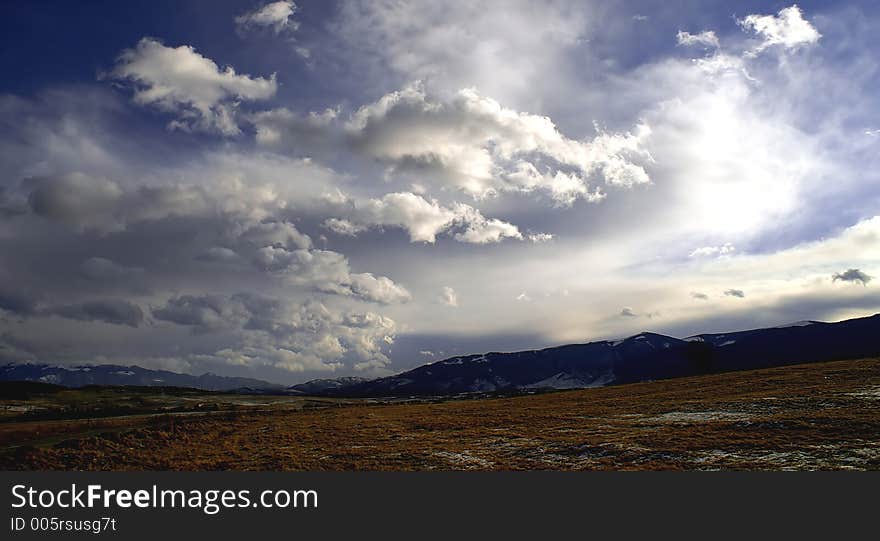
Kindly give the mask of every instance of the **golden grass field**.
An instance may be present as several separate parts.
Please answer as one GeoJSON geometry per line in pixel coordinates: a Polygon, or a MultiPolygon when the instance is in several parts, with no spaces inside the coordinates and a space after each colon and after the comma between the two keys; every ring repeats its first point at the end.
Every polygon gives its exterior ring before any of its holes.
{"type": "Polygon", "coordinates": [[[28,421],[8,419],[0,424],[0,465],[3,469],[114,470],[552,470],[837,469],[880,469],[880,358],[793,366],[583,390],[511,397],[387,403],[368,401],[193,394],[198,407],[167,413],[94,418],[28,421]]]}

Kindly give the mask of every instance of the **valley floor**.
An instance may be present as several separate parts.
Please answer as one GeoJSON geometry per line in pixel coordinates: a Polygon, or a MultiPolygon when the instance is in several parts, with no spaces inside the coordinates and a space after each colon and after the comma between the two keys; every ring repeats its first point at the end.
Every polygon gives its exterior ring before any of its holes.
{"type": "Polygon", "coordinates": [[[771,469],[880,469],[880,358],[814,364],[510,398],[459,400],[431,403],[327,403],[315,408],[290,407],[286,402],[200,414],[123,417],[86,422],[71,420],[0,423],[0,468],[5,469],[120,470],[412,470],[771,469]],[[65,430],[64,423],[80,423],[80,430],[65,430]],[[62,441],[45,440],[48,433],[64,436],[62,441]]]}

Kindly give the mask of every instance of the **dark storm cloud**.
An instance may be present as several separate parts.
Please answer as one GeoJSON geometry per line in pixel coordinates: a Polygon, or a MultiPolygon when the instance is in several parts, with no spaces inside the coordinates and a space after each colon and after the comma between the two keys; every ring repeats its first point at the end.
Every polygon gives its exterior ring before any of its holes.
{"type": "Polygon", "coordinates": [[[66,318],[83,321],[95,321],[119,325],[126,325],[132,327],[137,327],[143,322],[144,314],[141,308],[137,305],[123,300],[113,299],[109,300],[97,300],[74,304],[53,307],[46,309],[44,313],[50,315],[55,315],[66,318]]]}
{"type": "Polygon", "coordinates": [[[28,212],[27,204],[26,201],[16,198],[7,187],[0,185],[0,218],[17,216],[28,212]]]}
{"type": "Polygon", "coordinates": [[[196,259],[208,262],[230,262],[238,260],[239,258],[238,254],[231,249],[220,246],[213,246],[197,256],[196,259]]]}
{"type": "Polygon", "coordinates": [[[92,257],[84,261],[80,266],[81,273],[86,277],[92,280],[103,282],[129,281],[138,279],[143,275],[144,269],[136,267],[127,267],[116,263],[109,259],[100,257],[92,257]]]}
{"type": "Polygon", "coordinates": [[[841,273],[835,273],[832,277],[832,281],[836,282],[837,281],[860,283],[865,286],[874,278],[858,269],[851,268],[841,273]]]}
{"type": "Polygon", "coordinates": [[[193,327],[196,331],[205,332],[236,324],[247,318],[247,313],[239,303],[233,302],[231,298],[220,295],[204,295],[200,296],[184,295],[169,299],[165,306],[152,310],[152,316],[158,320],[171,322],[180,325],[193,327]]]}
{"type": "Polygon", "coordinates": [[[0,288],[0,310],[4,310],[19,315],[27,315],[33,313],[36,307],[36,302],[31,298],[19,291],[13,291],[8,289],[0,288]]]}
{"type": "Polygon", "coordinates": [[[29,178],[24,185],[32,188],[28,197],[29,204],[34,213],[47,219],[69,225],[80,231],[89,230],[105,233],[124,230],[128,224],[143,221],[159,220],[176,215],[203,215],[216,209],[211,198],[202,188],[189,185],[141,186],[133,190],[125,190],[114,180],[78,173],[73,173],[54,177],[29,178]]]}

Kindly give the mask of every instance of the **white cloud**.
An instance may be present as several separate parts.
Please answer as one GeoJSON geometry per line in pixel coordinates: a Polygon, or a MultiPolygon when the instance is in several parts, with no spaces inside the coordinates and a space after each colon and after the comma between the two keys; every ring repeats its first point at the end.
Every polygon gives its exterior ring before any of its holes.
{"type": "Polygon", "coordinates": [[[231,66],[221,69],[214,61],[201,55],[191,46],[168,47],[153,38],[142,38],[134,49],[128,49],[122,52],[110,76],[116,79],[131,82],[134,88],[134,102],[143,105],[152,105],[164,111],[176,113],[177,119],[168,124],[171,129],[217,132],[226,135],[235,135],[241,131],[235,118],[238,101],[266,100],[276,94],[277,86],[274,73],[269,79],[237,74],[231,66]]]}
{"type": "Polygon", "coordinates": [[[223,339],[219,346],[190,356],[203,362],[254,366],[267,365],[295,372],[310,371],[335,371],[347,366],[351,369],[358,367],[380,368],[388,364],[389,359],[383,350],[393,343],[397,325],[393,320],[371,312],[339,311],[318,302],[297,303],[248,293],[240,293],[232,295],[209,294],[203,295],[183,295],[171,297],[163,306],[153,309],[153,315],[159,322],[187,327],[197,334],[217,334],[223,339]]]}
{"type": "Polygon", "coordinates": [[[299,23],[291,18],[297,10],[297,7],[292,0],[280,0],[263,5],[239,16],[235,18],[236,25],[240,31],[247,31],[258,27],[271,28],[276,35],[286,30],[291,31],[295,31],[299,28],[299,23]]]}
{"type": "Polygon", "coordinates": [[[720,246],[710,246],[698,248],[692,251],[689,255],[689,257],[720,256],[728,255],[735,252],[735,248],[731,243],[727,243],[720,246]]]}
{"type": "MultiPolygon", "coordinates": [[[[562,55],[580,43],[592,15],[589,2],[535,2],[531,0],[487,0],[478,4],[464,0],[444,2],[396,2],[365,0],[352,0],[342,4],[339,11],[339,20],[331,27],[360,67],[374,64],[407,80],[423,79],[433,88],[444,91],[454,91],[460,88],[474,86],[491,95],[509,102],[531,101],[536,93],[533,78],[524,74],[540,74],[546,84],[549,78],[566,76],[561,61],[562,55]]],[[[388,80],[384,78],[376,85],[380,87],[388,80]]]]}
{"type": "Polygon", "coordinates": [[[386,163],[391,174],[416,176],[420,179],[454,187],[478,199],[502,192],[546,191],[558,204],[569,205],[577,199],[597,200],[603,197],[597,189],[590,190],[588,186],[595,176],[607,185],[626,187],[649,182],[648,172],[635,161],[648,162],[652,159],[643,146],[651,132],[647,125],[640,123],[632,133],[612,134],[602,131],[591,141],[574,140],[564,136],[549,118],[504,108],[498,102],[471,89],[460,90],[450,101],[439,101],[429,97],[422,83],[415,83],[358,109],[347,123],[346,128],[356,147],[362,152],[386,163]]]}
{"type": "Polygon", "coordinates": [[[458,306],[458,297],[456,291],[452,287],[448,286],[444,286],[441,293],[440,298],[441,302],[447,306],[456,307],[458,306]]]}
{"type": "Polygon", "coordinates": [[[498,219],[487,219],[478,210],[463,204],[455,204],[456,222],[463,224],[464,230],[455,234],[454,238],[459,241],[468,243],[479,244],[497,243],[506,238],[523,239],[522,235],[516,226],[498,219]]]}
{"type": "Polygon", "coordinates": [[[383,276],[375,276],[371,273],[351,274],[351,291],[353,296],[366,300],[384,304],[403,303],[409,302],[412,298],[408,290],[387,277],[383,276]]]}
{"type": "Polygon", "coordinates": [[[343,218],[332,218],[324,221],[323,226],[342,235],[353,236],[372,227],[400,227],[408,232],[411,242],[435,243],[437,235],[446,232],[457,231],[453,237],[460,242],[480,244],[499,242],[505,238],[522,239],[522,235],[516,226],[500,220],[486,218],[476,208],[458,202],[449,207],[442,206],[435,200],[428,200],[421,196],[408,192],[398,192],[371,199],[351,199],[343,194],[334,202],[339,211],[347,215],[343,218]]]}
{"type": "Polygon", "coordinates": [[[530,242],[537,243],[549,242],[554,238],[554,234],[542,233],[531,233],[527,235],[527,238],[530,242]]]}
{"type": "Polygon", "coordinates": [[[619,315],[623,317],[638,317],[638,315],[634,312],[632,308],[628,307],[623,307],[625,308],[622,308],[619,315]]]}
{"type": "Polygon", "coordinates": [[[354,223],[346,219],[334,218],[329,218],[324,221],[322,225],[326,228],[337,234],[345,236],[354,237],[363,232],[369,229],[367,226],[354,223]]]}
{"type": "Polygon", "coordinates": [[[684,46],[692,46],[699,45],[708,48],[720,48],[720,43],[718,38],[714,31],[704,31],[697,34],[692,34],[686,31],[679,30],[676,36],[678,44],[684,46]]]}
{"type": "Polygon", "coordinates": [[[749,15],[739,22],[744,29],[752,31],[762,38],[762,42],[753,49],[753,53],[757,53],[769,47],[777,45],[789,50],[796,49],[803,46],[817,43],[822,36],[811,23],[803,18],[801,9],[796,4],[779,11],[777,15],[749,15]]]}
{"type": "Polygon", "coordinates": [[[311,288],[321,292],[353,297],[366,301],[383,304],[402,303],[411,300],[411,295],[404,287],[397,284],[387,277],[374,275],[370,273],[352,273],[347,259],[343,254],[329,250],[307,249],[289,249],[284,247],[268,245],[255,250],[253,261],[256,266],[267,273],[286,278],[291,283],[311,288]]]}

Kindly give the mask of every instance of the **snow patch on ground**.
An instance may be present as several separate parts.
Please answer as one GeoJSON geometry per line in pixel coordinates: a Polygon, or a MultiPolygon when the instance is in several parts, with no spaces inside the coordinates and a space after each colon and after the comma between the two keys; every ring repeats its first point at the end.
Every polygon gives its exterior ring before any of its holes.
{"type": "Polygon", "coordinates": [[[741,412],[719,411],[684,412],[678,411],[674,411],[654,416],[644,417],[640,420],[646,422],[669,423],[696,423],[718,421],[742,421],[751,419],[751,415],[741,412]]]}
{"type": "Polygon", "coordinates": [[[803,320],[787,324],[774,327],[780,329],[784,328],[797,327],[802,327],[812,325],[817,323],[813,321],[803,320]]]}
{"type": "Polygon", "coordinates": [[[490,461],[475,456],[467,452],[436,451],[431,454],[437,457],[442,458],[447,461],[458,467],[463,467],[467,469],[472,469],[476,468],[483,469],[491,468],[494,463],[490,461]]]}
{"type": "Polygon", "coordinates": [[[873,387],[869,387],[858,391],[847,393],[847,396],[855,397],[867,400],[880,400],[880,386],[875,386],[873,387]]]}
{"type": "Polygon", "coordinates": [[[586,380],[563,373],[559,373],[545,379],[520,387],[524,389],[575,389],[597,387],[607,385],[615,380],[613,372],[606,372],[591,380],[586,380]]]}

